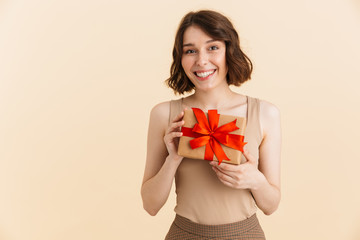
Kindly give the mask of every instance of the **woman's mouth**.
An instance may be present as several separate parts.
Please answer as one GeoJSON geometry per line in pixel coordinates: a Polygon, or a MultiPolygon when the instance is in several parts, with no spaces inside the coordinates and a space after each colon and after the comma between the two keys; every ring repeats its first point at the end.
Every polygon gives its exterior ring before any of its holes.
{"type": "Polygon", "coordinates": [[[212,69],[214,70],[204,71],[198,72],[194,72],[197,77],[201,79],[205,79],[211,75],[215,73],[216,69],[212,69]]]}

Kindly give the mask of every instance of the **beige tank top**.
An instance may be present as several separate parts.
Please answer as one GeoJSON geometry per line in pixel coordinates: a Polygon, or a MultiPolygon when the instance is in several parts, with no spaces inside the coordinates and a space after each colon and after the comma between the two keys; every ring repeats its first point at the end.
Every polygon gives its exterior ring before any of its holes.
{"type": "MultiPolygon", "coordinates": [[[[177,203],[175,209],[176,213],[197,223],[206,224],[225,224],[243,220],[253,215],[257,209],[255,201],[250,190],[244,190],[234,189],[226,186],[220,182],[208,161],[194,159],[184,158],[178,168],[175,176],[175,180],[177,199],[177,203]]],[[[262,139],[259,118],[259,99],[253,98],[247,96],[247,124],[244,137],[246,143],[246,147],[254,157],[258,159],[259,155],[259,146],[262,139]]],[[[170,104],[170,120],[182,111],[182,99],[172,100],[170,104]]],[[[246,159],[242,156],[242,162],[246,159]]]]}

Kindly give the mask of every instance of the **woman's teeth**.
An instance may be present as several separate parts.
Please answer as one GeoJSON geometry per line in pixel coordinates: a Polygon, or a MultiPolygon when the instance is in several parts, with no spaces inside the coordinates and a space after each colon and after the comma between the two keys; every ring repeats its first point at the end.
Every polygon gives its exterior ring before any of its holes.
{"type": "Polygon", "coordinates": [[[195,72],[198,77],[204,78],[208,76],[213,73],[214,73],[215,70],[210,70],[212,71],[202,72],[195,72]]]}

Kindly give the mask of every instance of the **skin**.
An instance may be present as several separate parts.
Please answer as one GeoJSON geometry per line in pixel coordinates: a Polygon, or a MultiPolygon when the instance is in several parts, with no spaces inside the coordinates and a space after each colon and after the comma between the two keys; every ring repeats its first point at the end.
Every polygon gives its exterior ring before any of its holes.
{"type": "MultiPolygon", "coordinates": [[[[217,108],[223,114],[245,117],[247,111],[246,96],[231,91],[226,81],[227,68],[225,55],[226,51],[225,43],[221,41],[216,41],[206,34],[198,26],[191,26],[185,31],[183,39],[184,45],[182,59],[182,65],[185,72],[195,86],[195,93],[183,100],[184,108],[197,107],[204,109],[217,108]],[[213,73],[207,77],[200,77],[195,73],[209,72],[213,73]]],[[[273,213],[278,207],[280,200],[280,156],[281,138],[280,113],[277,107],[267,101],[260,101],[260,122],[262,137],[262,141],[259,147],[259,159],[255,159],[245,148],[244,155],[248,161],[240,165],[233,165],[225,163],[209,162],[221,182],[226,186],[238,189],[250,189],[259,208],[267,215],[273,213]]],[[[167,200],[174,180],[176,171],[183,158],[177,154],[177,148],[178,140],[181,135],[180,128],[184,124],[182,112],[169,122],[169,101],[157,105],[151,110],[148,136],[146,164],[141,192],[144,209],[151,215],[156,215],[167,200]]]]}

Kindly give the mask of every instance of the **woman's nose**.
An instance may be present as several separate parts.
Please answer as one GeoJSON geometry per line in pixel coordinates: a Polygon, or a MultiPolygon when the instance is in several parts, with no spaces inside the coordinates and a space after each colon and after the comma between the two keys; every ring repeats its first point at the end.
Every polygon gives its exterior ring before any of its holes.
{"type": "Polygon", "coordinates": [[[200,51],[198,55],[197,61],[197,65],[202,66],[207,64],[208,62],[208,56],[206,52],[202,51],[200,51]]]}

